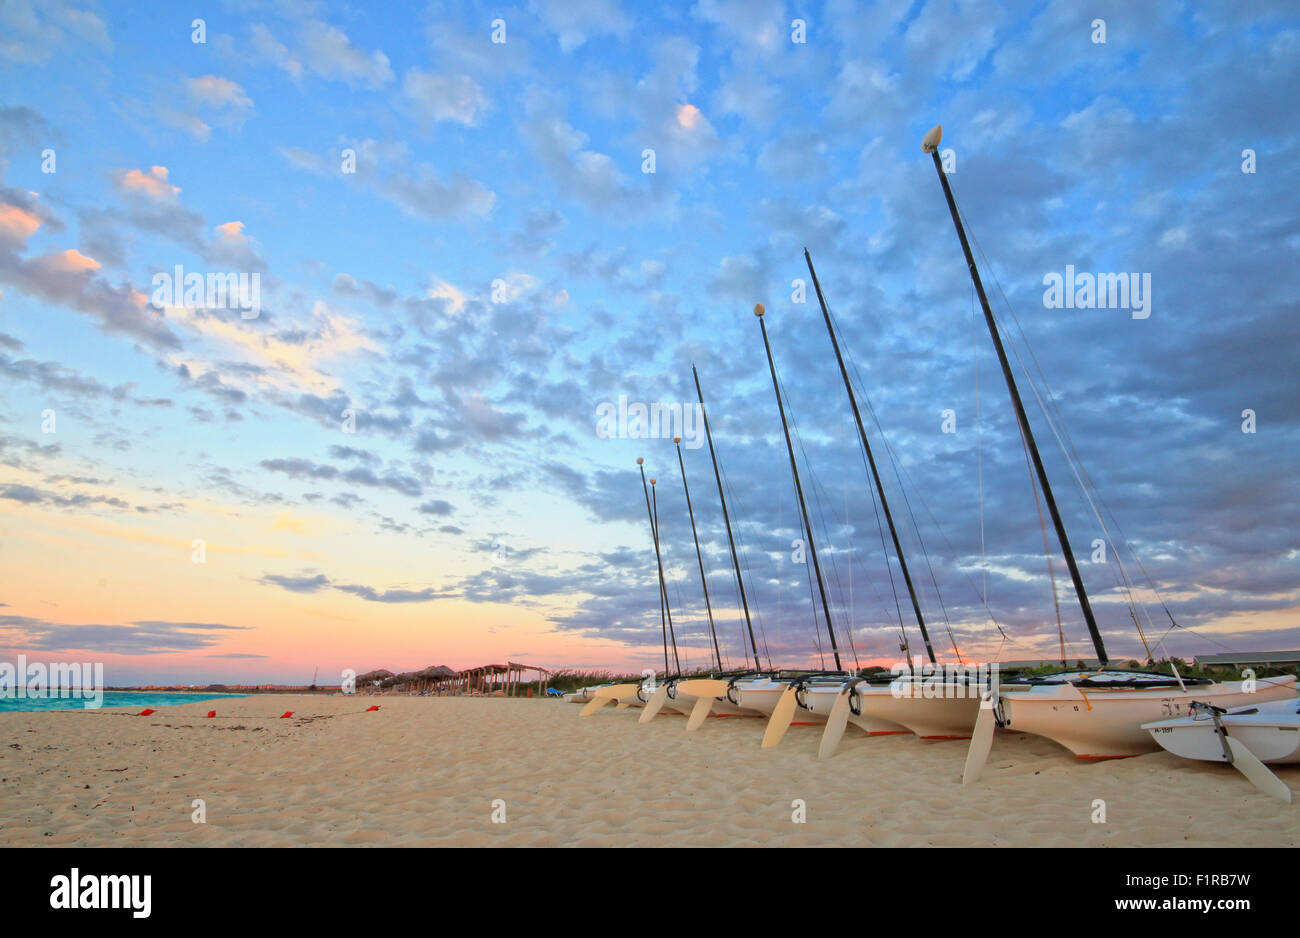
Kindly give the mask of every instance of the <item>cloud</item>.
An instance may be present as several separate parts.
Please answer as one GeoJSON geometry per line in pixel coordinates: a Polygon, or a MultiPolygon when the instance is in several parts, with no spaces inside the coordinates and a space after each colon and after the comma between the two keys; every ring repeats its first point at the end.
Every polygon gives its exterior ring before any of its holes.
{"type": "MultiPolygon", "coordinates": [[[[97,320],[102,331],[129,336],[155,348],[176,348],[181,343],[147,305],[145,295],[128,284],[112,285],[96,274],[101,266],[98,261],[72,248],[32,257],[21,257],[14,250],[16,243],[11,239],[0,241],[0,281],[7,282],[33,297],[62,305],[86,314],[97,320]]],[[[9,232],[30,229],[30,212],[12,196],[0,191],[0,216],[9,218],[9,232]]]]}
{"type": "Polygon", "coordinates": [[[25,504],[48,504],[60,507],[82,508],[92,505],[100,504],[123,510],[129,510],[131,506],[119,497],[83,493],[61,494],[21,484],[0,485],[0,498],[19,502],[25,504]]]}
{"type": "Polygon", "coordinates": [[[483,91],[473,79],[466,75],[446,75],[424,72],[412,68],[403,78],[403,91],[418,120],[427,126],[444,121],[451,121],[470,126],[474,125],[488,105],[488,101],[483,91]]]}
{"type": "Polygon", "coordinates": [[[416,497],[422,494],[422,485],[416,478],[391,471],[381,476],[369,468],[360,466],[342,470],[332,465],[315,463],[307,459],[294,457],[262,460],[260,464],[263,468],[299,479],[326,480],[344,482],[368,487],[388,489],[407,496],[416,497]]]}
{"type": "Polygon", "coordinates": [[[356,596],[370,602],[389,604],[398,604],[428,602],[443,597],[443,593],[431,587],[416,590],[401,588],[378,589],[365,585],[338,583],[322,574],[293,576],[268,574],[261,578],[261,582],[298,593],[314,593],[326,588],[356,596]]]}
{"type": "MultiPolygon", "coordinates": [[[[358,141],[349,141],[344,145],[356,152],[356,178],[411,216],[431,220],[490,216],[496,201],[495,192],[461,171],[444,176],[432,165],[415,161],[407,144],[365,139],[358,141]]],[[[315,157],[298,148],[282,147],[278,151],[293,166],[323,175],[330,175],[331,161],[315,157]]]]}
{"type": "Polygon", "coordinates": [[[77,40],[93,45],[102,51],[111,51],[113,47],[104,22],[92,11],[78,9],[60,0],[55,0],[34,4],[29,0],[7,0],[0,8],[0,56],[16,63],[38,65],[46,63],[59,47],[77,40]]]}
{"type": "Polygon", "coordinates": [[[264,271],[268,267],[258,252],[259,245],[257,241],[245,233],[245,224],[241,221],[230,221],[215,226],[213,239],[209,243],[205,255],[208,260],[230,264],[237,270],[243,272],[264,271]]]}
{"type": "Polygon", "coordinates": [[[0,203],[0,243],[21,246],[40,228],[41,220],[37,215],[18,206],[6,203],[0,203]]]}
{"type": "Polygon", "coordinates": [[[54,130],[40,113],[32,108],[24,106],[0,106],[0,159],[22,149],[33,149],[41,145],[47,145],[58,136],[54,130]]]}
{"type": "Polygon", "coordinates": [[[138,621],[126,624],[89,624],[79,625],[60,623],[29,617],[8,615],[0,617],[0,641],[25,651],[74,652],[91,652],[126,655],[151,655],[194,651],[218,645],[224,636],[213,633],[243,630],[247,627],[213,623],[177,622],[161,620],[138,621]]]}
{"type": "MultiPolygon", "coordinates": [[[[197,354],[171,356],[170,364],[191,379],[222,382],[222,378],[237,378],[245,387],[237,392],[244,395],[249,390],[337,394],[341,380],[323,369],[327,363],[378,351],[379,347],[366,333],[358,320],[330,309],[326,304],[318,300],[312,305],[310,321],[298,328],[269,334],[260,319],[246,320],[227,311],[167,307],[168,318],[220,351],[220,357],[201,357],[197,354]]],[[[329,422],[336,426],[349,402],[344,398],[340,407],[329,415],[329,422]]],[[[317,408],[322,415],[327,408],[317,408]]]]}
{"type": "Polygon", "coordinates": [[[322,574],[296,576],[267,574],[260,578],[260,582],[271,585],[275,585],[292,592],[305,593],[313,593],[325,588],[330,585],[329,579],[322,574]]]}
{"type": "Polygon", "coordinates": [[[168,167],[155,165],[146,173],[133,169],[122,172],[119,177],[121,189],[127,193],[139,193],[158,201],[171,202],[175,201],[181,190],[168,182],[169,172],[168,167]]]}
{"type": "Polygon", "coordinates": [[[358,596],[370,602],[387,603],[407,603],[428,602],[441,597],[443,593],[433,588],[427,588],[419,590],[395,589],[377,590],[365,585],[336,584],[335,589],[358,596]]]}
{"type": "Polygon", "coordinates": [[[252,47],[258,57],[271,62],[282,69],[296,82],[302,78],[303,66],[300,60],[282,43],[277,40],[265,24],[255,22],[250,29],[250,39],[252,47]]]}
{"type": "Polygon", "coordinates": [[[603,213],[616,213],[640,206],[644,201],[643,193],[635,189],[610,155],[588,148],[589,136],[577,130],[563,118],[554,114],[538,114],[525,119],[521,127],[521,132],[548,171],[563,196],[579,200],[591,210],[603,213]]]}
{"type": "Polygon", "coordinates": [[[253,103],[240,85],[229,79],[214,74],[185,79],[184,84],[189,98],[198,105],[218,110],[227,111],[243,114],[252,109],[253,103]]]}
{"type": "Polygon", "coordinates": [[[615,0],[530,0],[529,8],[556,36],[562,51],[567,53],[576,50],[589,39],[602,36],[614,36],[622,39],[631,28],[632,22],[615,0]]]}
{"type": "MultiPolygon", "coordinates": [[[[200,143],[210,140],[213,124],[229,131],[239,131],[253,111],[253,103],[241,86],[229,79],[214,74],[183,79],[177,87],[167,89],[154,98],[151,108],[153,117],[163,124],[184,131],[200,143]]],[[[135,102],[131,107],[138,109],[145,106],[135,102]]]]}
{"type": "Polygon", "coordinates": [[[250,30],[250,44],[258,57],[284,70],[295,81],[299,81],[307,72],[328,81],[340,81],[354,88],[375,89],[391,81],[394,77],[389,58],[379,49],[367,53],[353,45],[349,37],[340,29],[320,19],[307,19],[299,24],[297,30],[297,48],[291,49],[277,39],[265,24],[254,24],[250,30]]]}

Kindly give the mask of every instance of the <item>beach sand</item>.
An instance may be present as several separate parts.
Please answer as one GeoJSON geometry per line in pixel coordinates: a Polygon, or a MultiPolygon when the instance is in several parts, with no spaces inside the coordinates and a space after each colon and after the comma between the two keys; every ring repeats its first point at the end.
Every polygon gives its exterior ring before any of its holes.
{"type": "MultiPolygon", "coordinates": [[[[760,750],[762,719],[709,719],[698,732],[686,734],[682,717],[661,716],[648,725],[636,725],[637,709],[579,718],[579,706],[548,700],[473,698],[334,697],[273,695],[200,702],[165,708],[146,718],[121,710],[1,713],[0,727],[0,845],[171,846],[594,846],[743,845],[940,846],[1296,846],[1300,839],[1300,805],[1286,805],[1260,794],[1231,767],[1183,761],[1163,752],[1122,760],[1085,763],[1044,738],[999,733],[984,778],[972,787],[959,784],[966,744],[896,736],[868,738],[850,726],[835,759],[816,761],[821,728],[792,726],[779,748],[760,750]],[[206,804],[206,824],[192,822],[195,798],[206,804]],[[795,798],[806,804],[806,823],[792,823],[795,798]],[[494,799],[504,800],[505,823],[493,823],[494,799]],[[1096,798],[1105,801],[1106,822],[1093,823],[1096,798]]],[[[1279,766],[1276,772],[1292,789],[1300,789],[1300,766],[1279,766]]]]}

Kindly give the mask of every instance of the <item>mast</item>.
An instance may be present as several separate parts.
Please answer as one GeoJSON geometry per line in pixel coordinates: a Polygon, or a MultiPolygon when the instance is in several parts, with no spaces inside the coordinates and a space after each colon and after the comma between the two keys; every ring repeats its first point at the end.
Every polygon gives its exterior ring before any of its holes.
{"type": "Polygon", "coordinates": [[[702,558],[702,554],[698,537],[680,444],[680,437],[674,437],[684,488],[703,588],[703,592],[718,671],[723,671],[723,666],[716,633],[707,586],[707,578],[702,558]]]}
{"type": "Polygon", "coordinates": [[[1074,556],[1030,425],[967,238],[954,197],[938,154],[938,147],[942,134],[941,126],[937,125],[924,138],[921,149],[931,155],[946,199],[1001,367],[1021,430],[1027,445],[1076,593],[1082,612],[1101,665],[1106,666],[1109,660],[1074,556]]]}
{"type": "Polygon", "coordinates": [[[849,399],[853,414],[892,540],[898,561],[910,598],[930,663],[935,664],[936,658],[914,586],[904,556],[899,537],[865,430],[858,403],[850,381],[828,310],[809,252],[805,247],[805,259],[810,272],[826,326],[849,399]]]}
{"type": "Polygon", "coordinates": [[[663,607],[666,614],[670,638],[673,650],[673,659],[677,675],[682,674],[671,616],[671,612],[668,595],[666,589],[666,579],[664,575],[661,557],[659,553],[657,506],[656,478],[650,477],[650,483],[654,507],[652,518],[655,536],[657,557],[659,569],[663,607]]]}
{"type": "Polygon", "coordinates": [[[842,670],[839,652],[833,628],[827,597],[815,547],[811,523],[807,510],[785,414],[771,350],[763,318],[765,309],[761,303],[755,305],[754,312],[759,321],[779,410],[803,523],[824,612],[828,632],[837,670],[842,670]]]}
{"type": "MultiPolygon", "coordinates": [[[[668,610],[666,589],[664,583],[662,563],[660,557],[656,520],[652,512],[649,492],[646,483],[642,457],[637,457],[637,464],[640,471],[647,508],[647,512],[657,559],[660,600],[661,604],[661,628],[663,635],[664,657],[665,668],[664,673],[666,678],[672,673],[669,668],[668,649],[668,627],[665,620],[665,616],[668,610]]],[[[676,656],[675,637],[674,638],[674,656],[676,656]]]]}
{"type": "Polygon", "coordinates": [[[748,635],[756,669],[762,669],[753,629],[740,566],[725,499],[719,466],[711,435],[711,431],[696,367],[692,364],[692,370],[709,448],[725,525],[739,593],[743,608],[748,635]]]}

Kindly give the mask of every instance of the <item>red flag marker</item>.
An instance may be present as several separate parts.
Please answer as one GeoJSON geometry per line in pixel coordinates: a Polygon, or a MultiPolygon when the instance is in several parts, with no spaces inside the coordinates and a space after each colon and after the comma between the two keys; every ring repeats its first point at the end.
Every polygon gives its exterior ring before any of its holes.
{"type": "Polygon", "coordinates": [[[282,719],[287,718],[291,718],[293,715],[293,711],[286,711],[281,717],[282,719]]]}
{"type": "Polygon", "coordinates": [[[364,712],[378,711],[381,707],[378,705],[372,705],[364,712]]]}
{"type": "Polygon", "coordinates": [[[217,711],[213,710],[207,713],[207,718],[213,718],[216,716],[216,712],[217,711]]]}
{"type": "Polygon", "coordinates": [[[146,716],[151,715],[156,712],[154,709],[146,708],[137,715],[142,716],[146,716]]]}

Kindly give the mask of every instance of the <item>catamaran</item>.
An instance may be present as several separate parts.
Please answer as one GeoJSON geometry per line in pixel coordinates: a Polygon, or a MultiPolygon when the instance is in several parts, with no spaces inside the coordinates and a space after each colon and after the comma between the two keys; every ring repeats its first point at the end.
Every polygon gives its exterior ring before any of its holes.
{"type": "MultiPolygon", "coordinates": [[[[803,698],[807,709],[827,722],[818,756],[825,759],[833,754],[848,723],[871,735],[915,734],[924,739],[968,739],[977,718],[980,693],[965,674],[947,671],[921,676],[908,672],[891,679],[871,680],[857,677],[842,681],[820,680],[809,685],[803,698]]],[[[838,337],[810,254],[805,248],[804,255],[853,414],[868,469],[892,541],[896,557],[930,664],[937,665],[937,659],[890,506],[865,428],[858,400],[845,364],[838,337]]]]}
{"type": "Polygon", "coordinates": [[[827,716],[808,707],[807,691],[816,683],[828,680],[838,685],[851,677],[843,668],[818,555],[810,516],[808,511],[771,348],[764,319],[765,307],[759,302],[753,311],[758,320],[780,417],[796,494],[798,511],[820,597],[823,616],[835,664],[834,672],[806,672],[783,677],[781,672],[759,676],[736,684],[735,688],[740,705],[770,715],[761,745],[764,749],[777,745],[790,725],[817,725],[825,722],[827,716]]]}
{"type": "Polygon", "coordinates": [[[663,569],[658,529],[657,493],[652,501],[651,493],[657,481],[651,477],[648,487],[644,467],[644,458],[638,457],[636,461],[641,479],[655,554],[660,605],[664,655],[664,684],[657,686],[652,673],[640,682],[611,683],[591,688],[587,704],[579,716],[590,716],[612,701],[617,702],[617,709],[653,706],[652,716],[663,704],[663,696],[655,696],[660,687],[666,687],[670,677],[668,650],[671,639],[673,659],[680,674],[680,664],[663,569]]]}
{"type": "MultiPolygon", "coordinates": [[[[716,668],[715,677],[686,679],[676,678],[665,682],[663,704],[689,717],[686,731],[696,730],[707,717],[735,717],[760,715],[728,698],[720,683],[726,670],[721,657],[708,589],[708,580],[700,545],[679,437],[674,438],[700,575],[716,668]]],[[[648,722],[655,714],[649,712],[641,722],[648,722]]]]}
{"type": "Polygon", "coordinates": [[[1288,803],[1293,801],[1292,790],[1265,767],[1264,763],[1283,764],[1300,763],[1300,700],[1291,699],[1226,710],[1201,702],[1192,702],[1190,716],[1148,723],[1142,726],[1161,747],[1173,754],[1187,759],[1230,763],[1266,794],[1288,803]]]}
{"type": "Polygon", "coordinates": [[[1020,431],[1069,572],[1079,604],[1101,667],[1097,670],[1066,670],[1055,674],[1003,683],[983,694],[962,779],[968,784],[979,777],[991,745],[996,725],[1053,739],[1082,758],[1109,758],[1137,755],[1156,746],[1141,724],[1164,717],[1184,715],[1193,700],[1210,701],[1225,709],[1293,696],[1295,677],[1255,681],[1216,681],[1161,674],[1106,669],[1108,657],[993,314],[938,149],[943,129],[937,125],[924,136],[922,148],[932,159],[1002,371],[1020,431]]]}
{"type": "Polygon", "coordinates": [[[690,715],[685,729],[694,731],[708,716],[762,716],[761,712],[740,704],[737,686],[741,681],[760,680],[764,677],[753,628],[744,581],[726,502],[719,465],[697,370],[692,366],[693,376],[711,458],[739,596],[745,619],[750,651],[753,655],[755,670],[724,675],[709,603],[705,573],[679,444],[678,453],[701,573],[719,673],[715,677],[686,679],[666,679],[649,700],[638,722],[649,723],[666,704],[690,715]]]}

